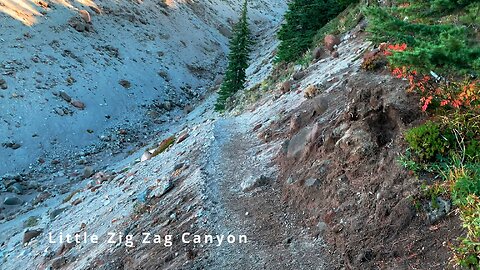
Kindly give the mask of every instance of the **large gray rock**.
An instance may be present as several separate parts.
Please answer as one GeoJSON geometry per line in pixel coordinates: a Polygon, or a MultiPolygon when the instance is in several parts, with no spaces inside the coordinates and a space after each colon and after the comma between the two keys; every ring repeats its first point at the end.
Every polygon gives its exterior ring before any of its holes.
{"type": "Polygon", "coordinates": [[[307,142],[308,137],[311,132],[312,128],[310,127],[306,127],[302,129],[299,132],[293,136],[288,145],[287,153],[287,157],[290,158],[299,156],[305,149],[307,142]]]}
{"type": "Polygon", "coordinates": [[[6,197],[4,200],[4,204],[7,205],[19,205],[23,203],[23,202],[20,198],[16,197],[6,197]]]}
{"type": "Polygon", "coordinates": [[[263,175],[259,176],[261,177],[255,176],[251,176],[246,179],[241,183],[241,187],[244,192],[247,192],[259,187],[265,186],[269,184],[271,180],[270,178],[263,175]]]}

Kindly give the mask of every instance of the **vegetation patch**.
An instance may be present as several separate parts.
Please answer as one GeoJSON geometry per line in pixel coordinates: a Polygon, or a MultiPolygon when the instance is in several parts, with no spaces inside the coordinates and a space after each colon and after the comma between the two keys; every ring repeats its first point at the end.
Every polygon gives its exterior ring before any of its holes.
{"type": "Polygon", "coordinates": [[[371,53],[370,58],[364,57],[363,69],[374,69],[377,60],[385,56],[394,76],[406,80],[409,84],[408,91],[419,96],[419,106],[432,120],[409,130],[404,134],[409,148],[406,156],[401,159],[402,165],[426,180],[422,188],[422,194],[432,208],[438,207],[439,197],[449,199],[462,221],[465,233],[452,247],[454,263],[468,269],[480,269],[480,153],[480,113],[480,82],[478,78],[480,71],[480,60],[479,25],[478,16],[480,9],[479,1],[463,0],[432,0],[410,1],[401,0],[394,3],[393,7],[373,7],[363,10],[369,21],[367,30],[370,34],[370,39],[379,46],[380,57],[371,53]]]}

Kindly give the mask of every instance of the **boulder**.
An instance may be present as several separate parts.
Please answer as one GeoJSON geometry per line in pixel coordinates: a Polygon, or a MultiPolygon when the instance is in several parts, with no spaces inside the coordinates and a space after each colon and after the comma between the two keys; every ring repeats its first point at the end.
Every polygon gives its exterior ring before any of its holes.
{"type": "Polygon", "coordinates": [[[261,177],[251,176],[244,180],[241,184],[242,191],[247,192],[259,187],[265,186],[269,184],[271,180],[270,178],[263,175],[259,176],[261,177]]]}
{"type": "Polygon", "coordinates": [[[23,202],[20,198],[16,197],[6,197],[4,200],[4,204],[7,205],[18,205],[23,203],[23,202]]]}
{"type": "Polygon", "coordinates": [[[335,47],[335,46],[339,45],[341,41],[340,40],[337,36],[333,35],[329,34],[331,35],[326,35],[324,39],[324,44],[326,49],[331,52],[334,51],[335,47]]]}
{"type": "Polygon", "coordinates": [[[23,244],[29,243],[32,239],[38,236],[42,233],[42,230],[26,230],[23,237],[23,244]]]}

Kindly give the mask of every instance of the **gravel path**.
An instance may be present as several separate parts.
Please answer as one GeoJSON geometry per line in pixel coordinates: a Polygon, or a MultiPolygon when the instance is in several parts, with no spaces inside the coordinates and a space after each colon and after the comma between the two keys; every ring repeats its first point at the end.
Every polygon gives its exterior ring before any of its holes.
{"type": "Polygon", "coordinates": [[[211,206],[207,209],[209,221],[210,230],[218,234],[231,235],[247,235],[248,240],[247,244],[235,243],[211,248],[210,255],[207,260],[201,260],[198,266],[210,269],[326,269],[326,264],[322,256],[323,247],[322,240],[307,236],[306,231],[296,225],[299,217],[287,212],[280,197],[279,190],[276,186],[274,169],[269,155],[261,154],[268,152],[249,129],[251,122],[245,117],[221,119],[216,122],[213,130],[214,136],[213,144],[210,148],[205,169],[207,202],[211,206]],[[262,175],[272,178],[267,185],[248,192],[242,191],[241,184],[244,180],[250,177],[258,178],[262,175]]]}

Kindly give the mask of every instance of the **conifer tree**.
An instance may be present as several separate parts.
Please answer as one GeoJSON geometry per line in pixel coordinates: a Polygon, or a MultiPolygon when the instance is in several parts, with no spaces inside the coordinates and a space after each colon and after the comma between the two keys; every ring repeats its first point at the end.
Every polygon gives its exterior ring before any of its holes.
{"type": "Polygon", "coordinates": [[[239,22],[234,26],[233,33],[229,43],[230,51],[228,57],[228,65],[224,81],[220,87],[218,99],[214,110],[221,111],[225,110],[225,106],[226,100],[238,91],[244,88],[244,86],[246,79],[246,69],[248,68],[249,56],[251,49],[251,37],[248,23],[247,8],[247,0],[245,0],[239,22]]]}
{"type": "Polygon", "coordinates": [[[285,22],[278,33],[278,37],[281,42],[278,49],[276,62],[291,62],[296,60],[312,45],[313,39],[318,30],[352,3],[358,2],[358,0],[293,0],[289,5],[288,10],[284,16],[285,22]]]}

